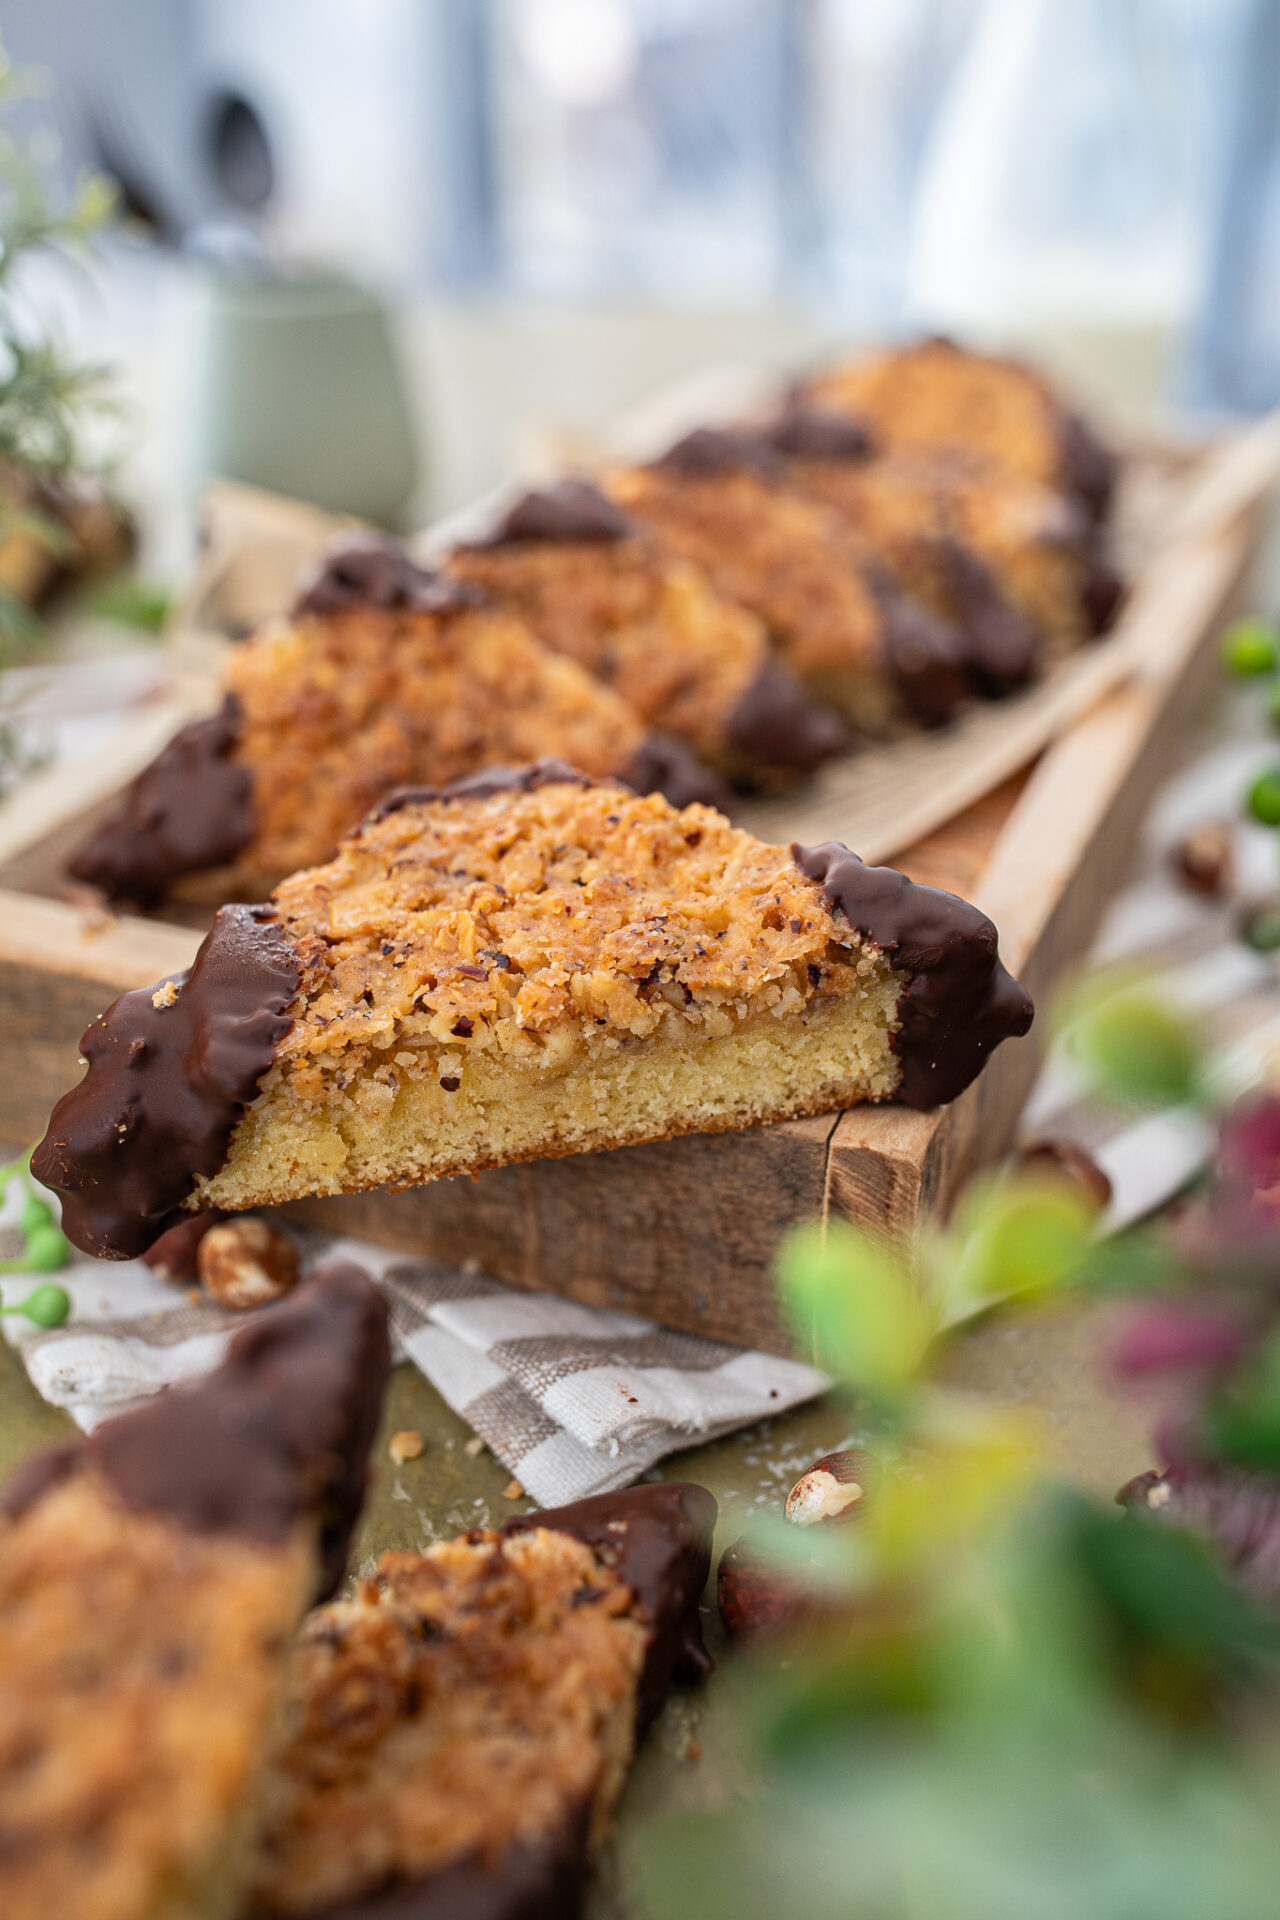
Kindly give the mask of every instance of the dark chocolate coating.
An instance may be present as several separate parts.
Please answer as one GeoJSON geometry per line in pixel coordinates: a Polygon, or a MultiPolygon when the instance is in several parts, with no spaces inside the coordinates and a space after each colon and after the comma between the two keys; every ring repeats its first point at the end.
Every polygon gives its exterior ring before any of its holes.
{"type": "Polygon", "coordinates": [[[703,1678],[714,1669],[704,1646],[698,1605],[709,1574],[717,1502],[705,1488],[691,1483],[660,1481],[517,1517],[502,1527],[506,1534],[545,1528],[564,1532],[593,1547],[631,1589],[650,1636],[640,1683],[637,1712],[638,1731],[647,1727],[663,1703],[674,1680],[703,1678]]]}
{"type": "Polygon", "coordinates": [[[308,1517],[317,1522],[320,1571],[317,1598],[328,1598],[344,1576],[351,1535],[363,1501],[368,1453],[375,1436],[391,1362],[387,1307],[379,1290],[358,1266],[335,1262],[281,1302],[258,1313],[233,1337],[223,1364],[195,1386],[171,1388],[79,1439],[39,1457],[20,1472],[4,1495],[4,1511],[15,1518],[33,1506],[50,1488],[83,1467],[100,1474],[130,1509],[164,1516],[195,1532],[236,1535],[268,1543],[281,1542],[308,1517]]]}
{"type": "Polygon", "coordinates": [[[902,1078],[894,1099],[899,1103],[925,1110],[951,1101],[972,1082],[999,1041],[1028,1032],[1035,1012],[1029,993],[1008,974],[999,959],[997,930],[978,909],[946,892],[917,885],[891,867],[869,867],[840,843],[831,842],[812,848],[793,845],[790,853],[800,871],[820,885],[830,904],[889,958],[894,968],[912,975],[897,1004],[900,1029],[890,1042],[902,1063],[902,1078]]]}
{"type": "Polygon", "coordinates": [[[1088,631],[1092,637],[1100,637],[1114,624],[1125,596],[1127,584],[1122,574],[1109,557],[1101,539],[1094,537],[1085,547],[1087,572],[1082,593],[1082,605],[1088,631]]]}
{"type": "Polygon", "coordinates": [[[414,1882],[398,1880],[371,1893],[325,1908],[312,1916],[312,1920],[581,1920],[588,1881],[588,1829],[590,1808],[585,1806],[563,1831],[515,1845],[489,1866],[473,1855],[414,1882]]]}
{"type": "Polygon", "coordinates": [[[1113,500],[1118,468],[1116,456],[1095,434],[1079,414],[1063,409],[1060,426],[1061,480],[1064,490],[1080,501],[1092,521],[1099,523],[1107,517],[1113,500]]]}
{"type": "Polygon", "coordinates": [[[884,580],[872,580],[883,618],[882,663],[910,717],[923,726],[938,726],[950,722],[971,693],[965,638],[958,628],[884,580]]]}
{"type": "Polygon", "coordinates": [[[486,539],[476,544],[490,548],[523,542],[616,542],[635,534],[635,523],[594,485],[579,478],[567,478],[547,487],[527,492],[508,509],[486,539]]]}
{"type": "Polygon", "coordinates": [[[1041,662],[1042,642],[1038,627],[1007,599],[990,569],[977,555],[958,541],[945,540],[938,547],[966,650],[967,663],[976,691],[988,698],[999,698],[1027,686],[1041,662]]]}
{"type": "Polygon", "coordinates": [[[846,413],[824,409],[797,396],[787,409],[768,430],[768,440],[776,450],[787,458],[836,462],[863,462],[874,453],[874,443],[867,425],[859,419],[846,413]]]}
{"type": "Polygon", "coordinates": [[[780,662],[770,656],[727,716],[724,731],[729,746],[760,766],[809,771],[848,748],[850,732],[837,712],[819,703],[780,662]]]}
{"type": "Polygon", "coordinates": [[[81,1038],[87,1069],[80,1083],[60,1100],[31,1161],[32,1175],[61,1196],[63,1229],[79,1249],[102,1258],[136,1258],[177,1220],[198,1176],[211,1176],[223,1166],[232,1132],[292,1023],[285,1013],[301,981],[300,963],[269,907],[222,907],[189,972],[174,977],[179,996],[170,1006],[153,1005],[154,988],[139,989],[119,997],[81,1038]]]}
{"type": "Polygon", "coordinates": [[[661,732],[650,731],[631,758],[617,770],[617,778],[639,794],[660,793],[678,809],[698,802],[726,812],[732,803],[728,788],[716,773],[704,765],[682,741],[661,732]]]}
{"type": "Polygon", "coordinates": [[[68,862],[72,877],[100,888],[109,898],[147,906],[163,898],[173,881],[188,873],[224,865],[235,859],[252,840],[254,831],[252,780],[249,770],[231,757],[239,736],[239,713],[233,696],[228,695],[217,714],[183,728],[132,784],[120,813],[106,822],[68,862]]]}
{"type": "Polygon", "coordinates": [[[417,566],[399,544],[373,532],[346,536],[325,553],[315,570],[306,578],[293,605],[292,614],[328,615],[358,609],[392,610],[403,609],[444,615],[484,604],[487,597],[479,587],[417,566]]]}
{"type": "Polygon", "coordinates": [[[694,430],[673,444],[653,465],[670,470],[690,478],[710,478],[745,469],[771,481],[783,477],[783,461],[764,435],[748,429],[703,427],[694,430]]]}
{"type": "Polygon", "coordinates": [[[587,775],[554,757],[544,757],[520,767],[497,765],[460,777],[441,786],[407,786],[392,790],[366,817],[363,826],[372,825],[408,807],[456,799],[486,799],[505,792],[528,793],[552,784],[571,784],[582,788],[598,784],[587,775]]]}

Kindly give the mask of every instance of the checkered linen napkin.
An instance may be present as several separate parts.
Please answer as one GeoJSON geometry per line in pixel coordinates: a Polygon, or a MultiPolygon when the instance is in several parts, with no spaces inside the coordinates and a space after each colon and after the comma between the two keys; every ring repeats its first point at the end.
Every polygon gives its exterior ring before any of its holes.
{"type": "MultiPolygon", "coordinates": [[[[666,1454],[814,1398],[829,1384],[817,1368],[663,1329],[640,1318],[513,1289],[482,1274],[432,1262],[412,1262],[367,1243],[308,1234],[303,1253],[306,1268],[335,1257],[354,1260],[378,1279],[388,1296],[398,1346],[543,1507],[628,1485],[666,1454]]],[[[212,1368],[242,1318],[156,1277],[140,1262],[114,1263],[79,1260],[59,1276],[73,1296],[73,1317],[63,1328],[37,1332],[15,1316],[3,1322],[41,1396],[67,1410],[85,1431],[131,1402],[212,1368]]],[[[20,1300],[40,1276],[14,1276],[5,1286],[5,1303],[20,1300]]]]}

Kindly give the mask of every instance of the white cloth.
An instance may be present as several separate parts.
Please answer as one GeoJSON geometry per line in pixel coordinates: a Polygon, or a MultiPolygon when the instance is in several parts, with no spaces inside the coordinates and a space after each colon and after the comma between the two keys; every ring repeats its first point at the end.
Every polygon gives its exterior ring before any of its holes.
{"type": "MultiPolygon", "coordinates": [[[[657,1327],[643,1319],[514,1289],[478,1272],[408,1259],[364,1242],[306,1235],[306,1269],[336,1258],[353,1260],[378,1280],[388,1295],[398,1347],[484,1440],[541,1507],[555,1505],[631,1484],[665,1455],[814,1398],[829,1382],[816,1368],[657,1327]]],[[[79,1259],[57,1277],[73,1296],[73,1315],[62,1328],[41,1332],[16,1315],[3,1322],[40,1394],[87,1430],[134,1401],[214,1367],[242,1317],[155,1277],[141,1262],[115,1263],[79,1259]]],[[[45,1276],[13,1275],[5,1283],[4,1304],[20,1301],[45,1276]]]]}

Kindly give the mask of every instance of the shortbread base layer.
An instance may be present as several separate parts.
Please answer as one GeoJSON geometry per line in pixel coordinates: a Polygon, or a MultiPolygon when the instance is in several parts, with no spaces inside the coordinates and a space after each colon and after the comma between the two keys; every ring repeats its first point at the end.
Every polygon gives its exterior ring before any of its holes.
{"type": "Polygon", "coordinates": [[[765,1012],[728,1035],[695,1038],[683,1044],[649,1042],[591,1059],[556,1074],[482,1054],[459,1065],[454,1051],[440,1074],[429,1069],[440,1057],[425,1056],[412,1074],[375,1067],[319,1107],[289,1099],[274,1068],[257,1103],[244,1114],[220,1173],[199,1183],[187,1205],[237,1210],[317,1195],[413,1185],[505,1164],[609,1149],[697,1132],[724,1131],[844,1108],[893,1095],[901,1069],[890,1045],[903,978],[883,963],[863,991],[781,1018],[765,1012]]]}

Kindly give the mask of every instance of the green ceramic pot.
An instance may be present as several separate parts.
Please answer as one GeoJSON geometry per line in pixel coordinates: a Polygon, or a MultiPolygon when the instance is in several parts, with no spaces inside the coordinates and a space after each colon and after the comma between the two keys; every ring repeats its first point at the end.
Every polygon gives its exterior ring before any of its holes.
{"type": "Polygon", "coordinates": [[[213,269],[207,278],[196,381],[196,463],[202,475],[236,479],[391,527],[399,526],[419,474],[410,405],[386,306],[370,289],[335,274],[238,267],[213,269]]]}

